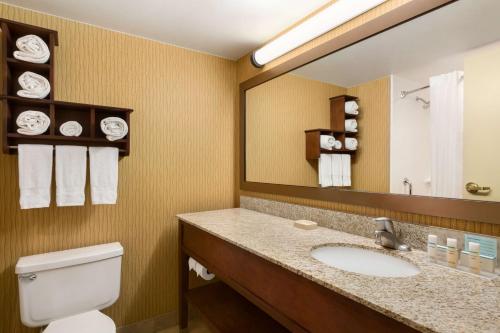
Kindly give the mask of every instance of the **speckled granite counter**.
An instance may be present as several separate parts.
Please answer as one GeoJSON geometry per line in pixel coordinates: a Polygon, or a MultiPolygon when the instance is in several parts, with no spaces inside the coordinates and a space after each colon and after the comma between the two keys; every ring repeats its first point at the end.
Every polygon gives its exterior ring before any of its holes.
{"type": "Polygon", "coordinates": [[[311,248],[325,244],[352,244],[367,248],[380,249],[371,239],[323,228],[308,231],[295,228],[291,220],[240,208],[178,215],[180,219],[265,259],[270,261],[395,319],[424,332],[500,332],[500,278],[493,280],[429,263],[425,252],[413,251],[406,253],[384,250],[379,250],[389,254],[401,256],[419,266],[421,273],[412,277],[397,278],[375,277],[346,272],[323,264],[310,256],[311,248]]]}

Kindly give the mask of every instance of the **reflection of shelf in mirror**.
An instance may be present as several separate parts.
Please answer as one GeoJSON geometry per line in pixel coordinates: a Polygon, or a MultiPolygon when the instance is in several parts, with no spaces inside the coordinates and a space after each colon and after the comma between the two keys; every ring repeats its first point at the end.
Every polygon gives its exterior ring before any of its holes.
{"type": "Polygon", "coordinates": [[[51,66],[50,64],[44,64],[32,63],[15,59],[16,58],[7,58],[7,63],[9,67],[15,70],[24,71],[31,71],[35,72],[39,74],[46,74],[50,72],[51,66]]]}
{"type": "Polygon", "coordinates": [[[335,149],[331,150],[323,149],[321,147],[320,152],[322,154],[353,154],[357,151],[356,150],[352,150],[341,148],[343,149],[335,149]]]}

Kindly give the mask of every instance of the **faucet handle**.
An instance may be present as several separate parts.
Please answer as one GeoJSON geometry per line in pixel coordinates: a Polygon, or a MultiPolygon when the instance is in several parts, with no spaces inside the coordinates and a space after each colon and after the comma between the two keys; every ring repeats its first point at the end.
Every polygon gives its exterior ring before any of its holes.
{"type": "Polygon", "coordinates": [[[395,231],[393,229],[392,221],[390,218],[384,217],[377,217],[379,218],[374,218],[374,220],[377,224],[377,231],[386,231],[391,232],[395,231]]]}

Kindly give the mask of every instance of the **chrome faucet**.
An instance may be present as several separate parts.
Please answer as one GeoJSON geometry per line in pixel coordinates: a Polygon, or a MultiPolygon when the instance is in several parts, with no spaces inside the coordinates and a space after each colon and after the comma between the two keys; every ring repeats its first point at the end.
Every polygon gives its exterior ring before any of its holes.
{"type": "Polygon", "coordinates": [[[384,247],[392,249],[396,249],[402,251],[409,251],[411,250],[410,246],[402,243],[396,236],[393,223],[390,218],[382,217],[373,219],[377,224],[375,235],[375,243],[384,247]]]}

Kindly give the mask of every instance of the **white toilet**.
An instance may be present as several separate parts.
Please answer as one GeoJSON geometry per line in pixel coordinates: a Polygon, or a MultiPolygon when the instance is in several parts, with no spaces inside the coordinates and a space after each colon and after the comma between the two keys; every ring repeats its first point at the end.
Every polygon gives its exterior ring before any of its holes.
{"type": "Polygon", "coordinates": [[[116,327],[113,320],[99,311],[113,304],[119,298],[121,274],[121,261],[123,254],[123,248],[119,242],[24,257],[18,260],[15,271],[18,276],[19,287],[21,319],[24,325],[31,327],[40,327],[48,325],[42,333],[116,333],[116,327]]]}

